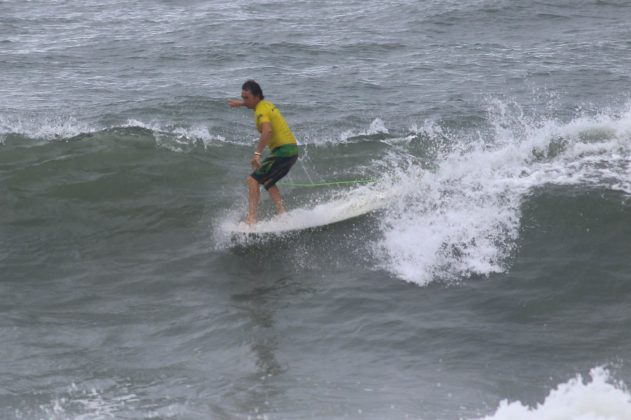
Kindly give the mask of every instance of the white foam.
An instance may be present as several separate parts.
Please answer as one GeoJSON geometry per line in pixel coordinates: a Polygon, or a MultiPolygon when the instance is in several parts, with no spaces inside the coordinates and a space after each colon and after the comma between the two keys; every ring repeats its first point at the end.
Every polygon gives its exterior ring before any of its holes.
{"type": "Polygon", "coordinates": [[[508,115],[505,108],[491,117],[496,129],[488,135],[476,134],[451,139],[456,146],[437,160],[438,168],[425,172],[416,165],[410,165],[408,156],[390,156],[392,166],[405,167],[393,174],[393,187],[401,198],[391,206],[382,223],[382,238],[374,245],[374,254],[381,266],[404,280],[424,285],[436,279],[452,280],[474,275],[487,275],[505,270],[520,230],[520,206],[523,199],[533,188],[547,184],[599,186],[631,194],[631,109],[617,116],[580,117],[565,124],[551,119],[535,123],[518,112],[508,115]]]}
{"type": "Polygon", "coordinates": [[[70,116],[56,115],[34,116],[36,115],[11,116],[5,115],[0,117],[0,136],[5,137],[9,134],[17,134],[29,137],[35,139],[41,139],[46,141],[69,138],[85,133],[91,133],[102,129],[102,127],[92,127],[85,123],[81,122],[70,116]]]}
{"type": "Polygon", "coordinates": [[[487,159],[471,173],[476,156],[485,152],[481,151],[446,161],[435,173],[409,169],[397,178],[401,179],[396,186],[403,197],[389,209],[382,223],[383,239],[377,246],[378,254],[387,256],[386,267],[404,279],[421,285],[426,284],[437,276],[449,278],[477,273],[487,273],[501,271],[503,258],[510,249],[506,241],[517,236],[519,196],[510,191],[515,188],[508,177],[492,177],[497,160],[487,159]]]}
{"type": "Polygon", "coordinates": [[[187,151],[199,142],[203,144],[204,148],[220,145],[227,142],[224,136],[212,134],[207,126],[198,124],[188,127],[176,126],[155,121],[148,123],[133,119],[129,119],[122,127],[137,127],[147,129],[153,132],[157,145],[175,152],[180,152],[187,151]]]}
{"type": "Polygon", "coordinates": [[[344,131],[340,134],[332,134],[325,131],[318,130],[311,132],[305,132],[297,133],[299,143],[318,146],[336,146],[342,144],[350,144],[365,140],[361,137],[382,134],[389,134],[389,131],[384,121],[380,118],[374,118],[367,128],[351,129],[344,131]]]}
{"type": "Polygon", "coordinates": [[[152,131],[157,145],[175,152],[186,151],[200,143],[206,148],[223,144],[227,142],[223,136],[211,133],[207,125],[199,124],[186,127],[179,125],[155,121],[145,122],[134,119],[130,119],[125,123],[115,126],[106,126],[79,121],[73,117],[49,114],[51,115],[0,116],[0,143],[5,143],[7,134],[17,134],[31,138],[46,141],[67,139],[83,134],[93,133],[114,128],[142,128],[152,131]]]}
{"type": "Polygon", "coordinates": [[[529,407],[518,401],[514,402],[503,400],[494,414],[483,418],[480,420],[626,420],[631,419],[631,395],[623,383],[613,381],[608,370],[600,367],[590,370],[591,381],[584,381],[581,375],[579,375],[551,391],[544,401],[534,407],[529,407]]]}
{"type": "Polygon", "coordinates": [[[181,418],[191,413],[184,404],[176,403],[160,406],[153,401],[144,400],[136,394],[129,392],[127,386],[120,388],[111,381],[103,381],[106,382],[96,386],[90,386],[71,384],[67,390],[48,402],[40,405],[37,409],[15,410],[14,417],[18,419],[25,419],[42,418],[59,420],[66,419],[82,420],[93,419],[134,418],[181,418]]]}
{"type": "Polygon", "coordinates": [[[367,136],[379,134],[388,134],[389,130],[387,129],[383,120],[379,118],[375,118],[367,129],[357,131],[355,130],[349,130],[342,133],[340,137],[339,142],[343,143],[347,143],[351,139],[357,137],[363,136],[367,136]]]}

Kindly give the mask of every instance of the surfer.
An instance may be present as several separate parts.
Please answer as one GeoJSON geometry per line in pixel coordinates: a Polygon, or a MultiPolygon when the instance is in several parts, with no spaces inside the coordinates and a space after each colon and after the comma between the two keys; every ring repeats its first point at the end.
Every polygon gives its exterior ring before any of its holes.
{"type": "Polygon", "coordinates": [[[265,100],[260,84],[253,80],[247,80],[242,86],[241,100],[237,99],[228,100],[228,105],[233,108],[244,106],[254,111],[255,124],[260,134],[260,138],[258,142],[251,161],[253,172],[247,177],[248,193],[248,213],[245,222],[252,227],[256,222],[257,209],[260,201],[260,184],[265,187],[275,205],[277,214],[283,214],[285,210],[279,189],[275,184],[287,174],[298,158],[298,146],[294,136],[278,108],[270,101],[265,100]],[[261,157],[266,145],[271,152],[261,163],[261,157]]]}

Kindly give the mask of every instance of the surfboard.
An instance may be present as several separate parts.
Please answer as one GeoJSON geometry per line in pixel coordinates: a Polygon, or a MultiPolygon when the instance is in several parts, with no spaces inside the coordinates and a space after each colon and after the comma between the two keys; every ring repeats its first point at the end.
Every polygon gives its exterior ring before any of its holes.
{"type": "Polygon", "coordinates": [[[253,227],[242,222],[225,225],[224,230],[233,235],[273,235],[319,228],[355,218],[384,208],[387,204],[387,194],[373,192],[369,194],[338,198],[333,200],[317,204],[311,207],[293,209],[281,215],[276,216],[271,219],[258,221],[253,227]]]}

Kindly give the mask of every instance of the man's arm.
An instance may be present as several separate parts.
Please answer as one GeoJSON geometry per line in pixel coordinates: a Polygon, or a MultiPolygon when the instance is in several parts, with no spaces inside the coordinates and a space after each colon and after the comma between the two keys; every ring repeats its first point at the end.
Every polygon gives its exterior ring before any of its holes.
{"type": "Polygon", "coordinates": [[[240,107],[244,105],[242,100],[236,99],[231,99],[227,101],[229,106],[232,108],[235,108],[240,107]]]}
{"type": "Polygon", "coordinates": [[[261,135],[253,157],[251,161],[252,167],[257,170],[261,165],[260,162],[260,158],[263,151],[268,144],[271,138],[272,134],[272,128],[271,123],[266,122],[261,125],[261,135]]]}

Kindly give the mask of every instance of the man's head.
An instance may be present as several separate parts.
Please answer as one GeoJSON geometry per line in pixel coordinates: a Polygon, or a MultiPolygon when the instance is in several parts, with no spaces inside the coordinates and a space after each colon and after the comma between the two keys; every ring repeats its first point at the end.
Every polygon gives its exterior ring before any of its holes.
{"type": "Polygon", "coordinates": [[[247,80],[242,86],[242,92],[241,96],[243,101],[243,103],[246,107],[251,109],[255,108],[259,101],[263,100],[264,96],[262,90],[260,86],[256,81],[252,80],[247,80]]]}

